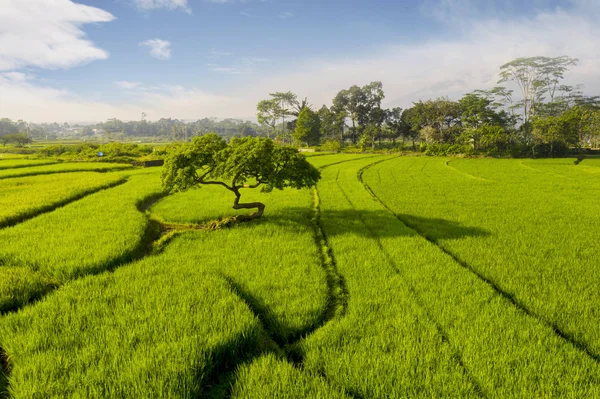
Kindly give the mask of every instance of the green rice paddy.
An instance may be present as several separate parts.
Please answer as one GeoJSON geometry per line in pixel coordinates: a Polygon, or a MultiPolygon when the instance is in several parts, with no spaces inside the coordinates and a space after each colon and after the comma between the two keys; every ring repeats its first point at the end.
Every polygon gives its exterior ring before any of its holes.
{"type": "Polygon", "coordinates": [[[149,398],[587,398],[600,397],[600,281],[597,276],[600,269],[600,159],[587,159],[575,166],[574,159],[474,159],[347,154],[310,156],[310,162],[321,169],[322,179],[314,189],[276,191],[270,194],[246,190],[244,199],[267,204],[263,218],[230,226],[222,220],[239,214],[231,209],[233,196],[221,187],[211,186],[167,196],[161,189],[159,168],[135,169],[113,164],[84,164],[24,165],[31,160],[1,160],[15,165],[0,171],[0,398],[62,398],[66,397],[149,398]]]}

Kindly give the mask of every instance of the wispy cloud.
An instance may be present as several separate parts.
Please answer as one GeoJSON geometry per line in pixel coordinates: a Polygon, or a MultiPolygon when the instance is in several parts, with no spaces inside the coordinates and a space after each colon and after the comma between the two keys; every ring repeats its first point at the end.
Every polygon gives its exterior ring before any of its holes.
{"type": "Polygon", "coordinates": [[[279,18],[286,20],[291,18],[295,15],[293,13],[289,12],[284,12],[279,14],[279,18]]]}
{"type": "Polygon", "coordinates": [[[160,39],[150,39],[139,43],[140,46],[144,46],[148,48],[152,57],[162,60],[166,60],[171,58],[171,44],[169,41],[160,39]]]}
{"type": "Polygon", "coordinates": [[[163,8],[167,9],[172,10],[180,9],[188,13],[191,13],[191,9],[188,5],[188,0],[132,0],[134,4],[138,9],[142,11],[146,11],[163,8]]]}
{"type": "Polygon", "coordinates": [[[228,74],[238,75],[242,73],[242,71],[235,67],[226,67],[220,66],[216,64],[207,64],[208,69],[213,72],[228,74]]]}
{"type": "Polygon", "coordinates": [[[108,58],[109,53],[96,47],[92,42],[85,39],[85,34],[79,26],[86,24],[112,21],[115,17],[107,12],[98,8],[78,4],[68,0],[57,1],[49,0],[3,0],[0,9],[0,70],[8,70],[31,66],[45,68],[69,68],[95,60],[108,58]]]}
{"type": "Polygon", "coordinates": [[[213,50],[205,56],[206,59],[215,60],[227,57],[229,57],[233,56],[233,53],[225,51],[221,51],[213,50]]]}
{"type": "Polygon", "coordinates": [[[123,89],[129,90],[134,89],[140,86],[140,83],[138,82],[124,81],[115,81],[114,84],[117,87],[123,89]]]}
{"type": "MultiPolygon", "coordinates": [[[[363,85],[374,80],[382,80],[386,96],[384,106],[410,106],[412,101],[446,95],[456,98],[474,89],[494,87],[498,78],[499,66],[517,57],[539,55],[556,56],[565,54],[582,59],[580,64],[565,75],[568,84],[585,83],[585,93],[594,94],[600,93],[600,26],[596,23],[600,17],[600,5],[595,0],[577,0],[570,8],[556,9],[508,18],[465,18],[455,35],[417,42],[388,43],[378,47],[374,45],[372,51],[336,57],[325,54],[320,58],[297,59],[294,66],[278,68],[280,72],[258,73],[245,73],[251,68],[244,64],[243,57],[227,59],[228,63],[217,61],[205,66],[205,72],[225,74],[217,95],[194,85],[187,88],[176,86],[146,88],[143,84],[135,88],[136,95],[128,98],[130,105],[108,102],[95,102],[86,97],[79,97],[68,91],[50,87],[22,73],[0,74],[0,86],[1,98],[11,99],[2,102],[2,113],[12,118],[37,121],[102,120],[108,118],[137,119],[142,111],[146,111],[150,120],[165,117],[192,119],[206,117],[253,116],[257,102],[267,97],[270,92],[291,90],[317,106],[330,103],[337,92],[354,84],[363,85]],[[235,86],[226,84],[235,77],[235,86]]],[[[248,59],[261,57],[247,55],[248,59]]],[[[0,54],[5,48],[0,46],[0,54]]]]}

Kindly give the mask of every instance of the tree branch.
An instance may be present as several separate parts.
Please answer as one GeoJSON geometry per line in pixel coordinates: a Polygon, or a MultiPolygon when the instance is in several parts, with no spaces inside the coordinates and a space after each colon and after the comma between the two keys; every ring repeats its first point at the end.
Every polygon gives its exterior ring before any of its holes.
{"type": "Polygon", "coordinates": [[[207,181],[200,179],[202,178],[197,178],[197,182],[201,184],[212,185],[220,185],[231,191],[235,193],[237,191],[233,188],[235,187],[232,187],[223,182],[219,181],[207,181]]]}

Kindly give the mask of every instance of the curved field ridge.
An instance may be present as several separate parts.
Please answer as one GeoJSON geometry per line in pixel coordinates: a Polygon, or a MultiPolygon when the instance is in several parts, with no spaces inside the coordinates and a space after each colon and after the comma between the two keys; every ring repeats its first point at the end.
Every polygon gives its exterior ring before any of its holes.
{"type": "MultiPolygon", "coordinates": [[[[281,193],[272,193],[273,206],[268,217],[264,217],[259,223],[240,225],[232,229],[215,231],[208,233],[186,233],[176,238],[159,257],[170,264],[169,272],[178,273],[172,266],[172,261],[181,264],[182,269],[198,270],[220,278],[238,296],[243,299],[267,328],[269,338],[266,343],[256,342],[248,346],[236,345],[229,357],[208,362],[206,366],[215,368],[205,380],[209,385],[201,389],[204,395],[215,397],[220,389],[229,392],[226,386],[221,389],[219,380],[224,375],[233,373],[238,364],[261,353],[276,352],[281,356],[284,351],[293,351],[293,342],[305,335],[322,323],[323,314],[327,313],[329,292],[328,276],[323,271],[319,261],[319,248],[315,246],[314,225],[309,218],[311,211],[311,198],[307,190],[288,190],[281,193]],[[257,253],[255,248],[262,248],[266,251],[257,253]],[[279,348],[268,341],[277,341],[279,348]],[[261,260],[255,257],[262,254],[261,260]]],[[[319,383],[312,383],[313,375],[304,375],[302,380],[314,385],[309,391],[319,393],[323,389],[319,383]]],[[[220,200],[215,197],[217,192],[197,191],[197,194],[208,195],[207,200],[220,200]]],[[[289,366],[278,360],[283,372],[289,372],[289,366]]],[[[51,301],[64,290],[60,290],[46,300],[51,301]]],[[[11,386],[18,383],[12,379],[15,372],[11,372],[11,386]]],[[[139,384],[144,385],[143,380],[138,380],[139,384]]],[[[329,392],[333,392],[333,388],[326,388],[329,392]]],[[[199,385],[205,384],[198,380],[199,385]]]]}
{"type": "MultiPolygon", "coordinates": [[[[479,397],[478,389],[456,357],[453,350],[426,315],[425,310],[418,304],[403,280],[389,263],[386,255],[381,253],[371,229],[372,224],[383,224],[385,216],[378,207],[372,208],[374,203],[356,178],[357,171],[364,166],[385,158],[379,157],[340,164],[323,169],[323,179],[318,186],[322,212],[321,222],[335,257],[339,273],[344,276],[348,291],[348,307],[343,317],[334,319],[305,340],[302,346],[305,356],[305,370],[325,376],[332,385],[342,387],[354,397],[371,398],[424,396],[433,397],[479,397]]],[[[391,236],[398,238],[393,230],[391,236]]]]}
{"type": "Polygon", "coordinates": [[[0,319],[0,344],[10,355],[11,363],[9,391],[12,398],[42,397],[46,398],[73,397],[166,397],[193,398],[201,395],[203,383],[214,370],[214,365],[223,365],[237,356],[261,347],[261,330],[257,320],[229,289],[223,280],[203,271],[198,263],[186,264],[168,252],[111,273],[79,280],[57,291],[35,305],[0,319]]]}
{"type": "Polygon", "coordinates": [[[54,210],[102,189],[108,188],[125,182],[125,179],[117,175],[86,172],[63,174],[48,176],[35,176],[20,178],[0,180],[0,228],[17,224],[42,213],[54,210]]]}
{"type": "MultiPolygon", "coordinates": [[[[593,319],[596,262],[592,238],[600,218],[595,198],[600,183],[592,179],[596,166],[562,160],[529,161],[492,159],[409,158],[359,155],[319,155],[309,159],[324,175],[315,190],[287,190],[266,194],[248,190],[243,197],[268,204],[263,218],[211,231],[192,227],[231,216],[231,193],[214,186],[169,196],[162,193],[158,169],[129,169],[97,177],[113,176],[127,181],[0,231],[0,306],[23,309],[0,316],[0,369],[9,379],[0,378],[0,393],[15,398],[43,397],[316,398],[485,397],[527,398],[600,397],[600,363],[593,344],[594,330],[583,318],[574,320],[571,311],[593,319]],[[562,293],[560,283],[569,285],[575,293],[562,293]],[[577,274],[586,272],[587,286],[577,274]]],[[[39,180],[65,179],[76,174],[39,176],[39,180]]]]}
{"type": "Polygon", "coordinates": [[[0,162],[0,170],[21,168],[28,167],[45,165],[56,164],[58,161],[50,160],[36,160],[14,159],[7,159],[3,161],[1,157],[2,162],[0,162]]]}
{"type": "MultiPolygon", "coordinates": [[[[491,396],[508,397],[595,397],[600,393],[599,365],[595,354],[571,335],[560,330],[521,297],[503,287],[505,281],[514,281],[514,273],[501,280],[492,279],[477,267],[490,255],[490,244],[484,245],[476,241],[492,241],[502,234],[497,227],[487,223],[477,223],[486,220],[483,216],[473,217],[474,210],[488,210],[483,204],[478,207],[463,202],[478,193],[472,179],[457,180],[444,172],[444,160],[438,159],[430,166],[428,176],[419,178],[430,180],[428,186],[418,186],[407,175],[411,173],[404,159],[395,159],[366,170],[363,179],[368,190],[394,212],[399,219],[423,235],[432,245],[439,245],[442,253],[447,253],[449,267],[438,261],[427,266],[407,267],[406,271],[416,288],[430,304],[433,314],[462,352],[465,365],[473,370],[473,374],[491,396]],[[438,211],[433,221],[409,205],[416,200],[432,214],[430,204],[442,205],[436,199],[443,181],[446,192],[453,194],[450,186],[471,194],[444,197],[443,205],[445,216],[461,214],[459,209],[468,209],[470,225],[467,230],[487,232],[483,234],[468,234],[461,237],[463,219],[447,220],[438,211]],[[401,183],[411,196],[398,196],[394,188],[379,183],[379,175],[386,177],[393,170],[396,176],[406,176],[401,183]],[[479,253],[480,257],[465,261],[468,250],[486,250],[479,253]]],[[[500,264],[505,269],[514,253],[505,249],[493,255],[494,262],[500,256],[504,259],[500,264]]],[[[494,190],[496,196],[508,190],[482,183],[477,183],[479,190],[486,192],[494,190]]],[[[513,161],[506,164],[528,174],[520,165],[513,161]]],[[[509,179],[493,167],[499,178],[509,179]]],[[[494,199],[494,195],[485,195],[486,203],[494,199]]],[[[558,175],[555,181],[569,182],[558,175]]],[[[531,283],[521,282],[531,290],[531,283]]],[[[531,281],[536,275],[529,273],[528,277],[531,281]]],[[[521,196],[521,202],[530,198],[521,196]]]]}
{"type": "Polygon", "coordinates": [[[51,174],[58,173],[79,172],[88,171],[103,172],[127,169],[133,167],[128,164],[94,163],[85,163],[61,163],[48,165],[27,167],[15,169],[8,169],[0,170],[0,179],[29,176],[51,174]]]}
{"type": "Polygon", "coordinates": [[[12,227],[0,230],[0,312],[17,308],[66,282],[79,277],[104,271],[142,256],[147,252],[147,248],[158,232],[155,226],[138,208],[147,200],[163,193],[159,177],[157,173],[153,175],[131,175],[127,182],[117,187],[101,191],[12,227]]]}

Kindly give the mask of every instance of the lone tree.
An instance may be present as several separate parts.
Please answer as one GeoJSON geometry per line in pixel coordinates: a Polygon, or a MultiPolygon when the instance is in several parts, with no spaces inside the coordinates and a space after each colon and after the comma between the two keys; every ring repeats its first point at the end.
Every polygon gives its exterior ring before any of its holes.
{"type": "Polygon", "coordinates": [[[261,192],[270,192],[274,189],[283,189],[289,186],[298,189],[315,185],[320,178],[320,172],[305,159],[295,148],[275,146],[271,139],[253,137],[233,138],[228,145],[223,138],[211,133],[194,139],[189,143],[184,144],[168,154],[162,173],[163,186],[170,192],[184,191],[190,188],[205,185],[220,185],[235,194],[233,209],[258,209],[254,214],[238,216],[236,220],[243,221],[259,218],[264,212],[265,206],[262,202],[240,203],[241,189],[262,187],[261,192]]]}

